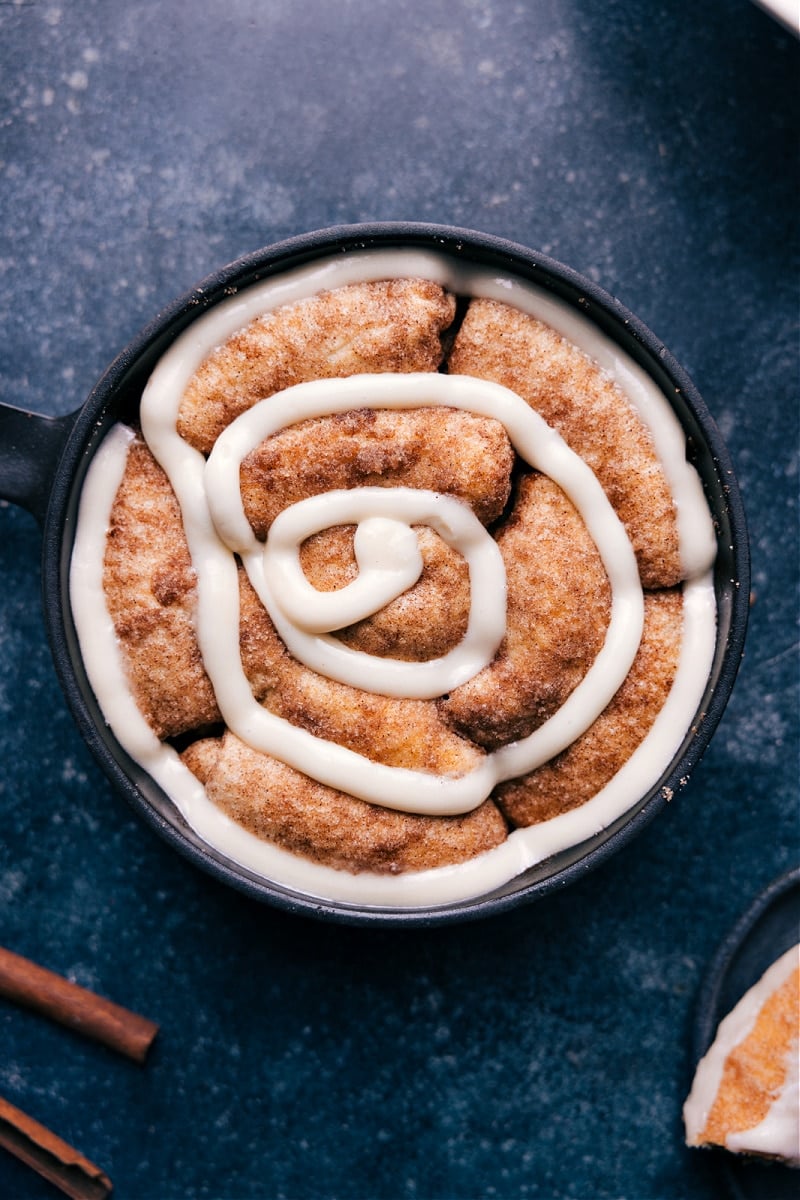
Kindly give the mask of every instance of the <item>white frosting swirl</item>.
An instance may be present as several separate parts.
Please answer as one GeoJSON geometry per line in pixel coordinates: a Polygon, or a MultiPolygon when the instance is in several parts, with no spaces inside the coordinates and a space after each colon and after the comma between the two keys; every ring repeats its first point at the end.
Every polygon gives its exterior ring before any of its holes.
{"type": "MultiPolygon", "coordinates": [[[[636,561],[628,536],[591,469],[519,396],[498,384],[472,377],[423,373],[364,375],[302,383],[260,402],[238,417],[219,437],[207,463],[197,451],[189,455],[176,427],[182,389],[176,396],[169,373],[172,350],[156,368],[141,401],[142,426],[148,444],[168,476],[179,501],[198,586],[197,638],[225,725],[253,748],[270,754],[318,781],[378,805],[431,815],[450,815],[469,811],[485,800],[498,782],[531,770],[561,751],[590,726],[611,699],[629,671],[639,644],[643,622],[643,599],[636,561]],[[241,556],[249,577],[289,649],[306,664],[335,679],[393,696],[432,698],[467,680],[490,661],[504,633],[505,581],[497,548],[488,553],[489,535],[475,539],[477,521],[460,501],[449,501],[445,515],[477,541],[480,558],[491,566],[487,575],[472,570],[473,600],[466,638],[448,656],[425,664],[373,659],[292,623],[277,598],[277,585],[264,568],[271,556],[253,534],[244,512],[239,483],[241,463],[249,451],[290,423],[366,407],[409,409],[438,405],[465,410],[502,421],[517,452],[532,466],[547,473],[573,501],[597,545],[611,585],[613,609],[604,645],[588,672],[560,710],[528,737],[488,755],[473,771],[456,778],[378,764],[350,750],[307,733],[259,705],[250,690],[239,655],[238,582],[234,552],[241,556]]],[[[372,509],[362,510],[363,491],[349,500],[333,494],[329,525],[362,511],[373,516],[384,505],[414,521],[433,506],[427,493],[369,488],[372,509]]],[[[287,522],[296,525],[290,508],[287,522]]]]}
{"type": "Polygon", "coordinates": [[[453,498],[425,490],[375,487],[331,492],[300,502],[281,514],[270,529],[265,548],[243,556],[248,575],[285,645],[298,660],[328,678],[383,695],[424,699],[437,697],[467,681],[492,660],[505,634],[506,598],[505,568],[496,543],[470,509],[453,498]],[[411,522],[428,525],[464,557],[470,569],[471,601],[467,631],[460,644],[443,657],[420,662],[375,657],[346,647],[340,640],[315,634],[342,628],[375,613],[414,584],[422,572],[422,558],[411,522]],[[354,548],[360,575],[349,586],[333,592],[319,592],[307,582],[299,562],[300,543],[308,536],[332,525],[357,522],[354,548]]]}
{"type": "Polygon", "coordinates": [[[120,742],[158,780],[199,835],[250,869],[312,894],[364,904],[433,904],[480,894],[553,853],[603,829],[652,786],[677,749],[700,699],[713,651],[714,597],[707,569],[715,552],[713,529],[697,475],[685,461],[685,441],[679,423],[652,379],[574,310],[532,287],[435,254],[370,251],[332,259],[276,277],[216,306],[189,326],[156,367],[141,402],[142,427],[149,446],[169,476],[180,504],[198,584],[198,641],[224,720],[241,739],[327,784],[373,803],[429,814],[463,813],[479,804],[498,782],[530,771],[562,750],[586,729],[613,696],[635,657],[642,629],[642,594],[632,547],[593,473],[514,392],[472,377],[430,375],[354,377],[300,385],[253,407],[222,433],[208,462],[176,434],[177,414],[185,385],[210,351],[261,313],[321,290],[358,281],[419,275],[466,294],[492,296],[545,319],[595,358],[618,380],[649,426],[676,501],[682,560],[691,577],[684,587],[685,629],[678,675],[670,695],[650,734],[610,784],[579,809],[511,834],[503,845],[464,864],[400,877],[350,876],[293,856],[251,835],[216,809],[171,748],[160,743],[128,703],[120,709],[114,695],[129,689],[102,595],[102,543],[127,441],[110,435],[107,454],[97,454],[84,487],[71,580],[73,611],[92,686],[120,742]],[[256,704],[242,669],[238,643],[238,582],[237,555],[291,652],[325,674],[392,695],[437,696],[490,662],[504,631],[505,581],[497,547],[463,503],[430,493],[378,488],[330,494],[297,504],[274,521],[266,547],[255,538],[244,514],[238,482],[240,460],[265,437],[292,422],[353,408],[413,408],[440,403],[501,419],[518,454],[558,483],[576,505],[600,551],[612,588],[612,613],[606,641],[589,672],[558,712],[530,736],[487,756],[478,768],[457,779],[384,766],[297,728],[256,704]],[[327,635],[389,602],[419,576],[419,554],[412,522],[433,526],[468,558],[473,604],[467,635],[456,650],[431,663],[378,662],[361,675],[360,656],[327,635]],[[297,562],[297,546],[309,533],[343,520],[357,523],[356,555],[361,574],[351,587],[329,595],[311,590],[297,562]]]}

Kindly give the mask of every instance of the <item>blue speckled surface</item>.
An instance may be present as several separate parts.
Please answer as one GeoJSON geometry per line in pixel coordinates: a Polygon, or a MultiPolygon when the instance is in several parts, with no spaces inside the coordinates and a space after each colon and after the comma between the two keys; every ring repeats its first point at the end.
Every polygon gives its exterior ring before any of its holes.
{"type": "MultiPolygon", "coordinates": [[[[747,0],[682,3],[479,0],[226,0],[84,0],[80,5],[18,0],[0,4],[0,400],[47,413],[67,413],[79,405],[105,366],[158,309],[222,263],[278,238],[329,224],[374,219],[426,220],[471,226],[537,247],[595,279],[637,313],[688,368],[729,442],[748,511],[753,547],[753,606],[746,658],[727,715],[689,787],[633,844],[579,884],[534,906],[473,925],[404,933],[326,926],[261,908],[197,873],[137,822],[101,776],[76,733],[55,681],[39,609],[38,527],[26,512],[0,505],[0,902],[1,942],[158,1019],[163,1031],[144,1069],[3,1003],[0,1094],[56,1130],[111,1174],[119,1200],[195,1198],[321,1200],[487,1198],[709,1200],[719,1193],[712,1160],[682,1148],[680,1109],[689,1081],[689,1033],[698,984],[719,939],[764,885],[798,860],[797,615],[797,41],[747,0]]],[[[34,1199],[56,1194],[3,1152],[0,1194],[34,1199]]]]}

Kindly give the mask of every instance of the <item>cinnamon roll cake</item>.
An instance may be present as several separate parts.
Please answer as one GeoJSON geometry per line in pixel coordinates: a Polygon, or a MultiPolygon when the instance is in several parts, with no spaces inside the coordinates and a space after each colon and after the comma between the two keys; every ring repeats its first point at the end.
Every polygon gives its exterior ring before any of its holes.
{"type": "Polygon", "coordinates": [[[676,416],[651,379],[581,316],[517,279],[501,280],[438,255],[386,251],[357,254],[250,287],[197,319],[159,362],[141,400],[140,425],[114,428],[95,457],[84,491],[70,583],[73,609],[92,687],[117,738],[162,786],[198,834],[238,863],[313,895],[379,905],[424,905],[481,894],[613,822],[659,781],[695,716],[710,665],[714,636],[714,528],[676,416]]]}
{"type": "Polygon", "coordinates": [[[720,1147],[732,1153],[782,1162],[793,1167],[800,1167],[800,945],[795,945],[777,958],[720,1023],[709,1050],[699,1062],[683,1112],[687,1145],[699,1147],[720,1147]]]}

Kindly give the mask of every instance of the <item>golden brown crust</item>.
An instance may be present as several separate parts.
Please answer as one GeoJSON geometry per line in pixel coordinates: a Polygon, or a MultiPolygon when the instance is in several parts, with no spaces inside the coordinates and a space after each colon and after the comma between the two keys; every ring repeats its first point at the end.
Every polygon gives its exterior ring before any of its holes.
{"type": "Polygon", "coordinates": [[[180,406],[178,432],[202,453],[209,453],[217,437],[228,424],[258,401],[295,384],[309,380],[350,376],[358,373],[436,371],[442,359],[441,334],[454,320],[455,300],[428,280],[403,279],[355,284],[325,292],[269,312],[235,335],[201,365],[187,388],[180,406]]]}
{"type": "Polygon", "coordinates": [[[793,1043],[797,1055],[798,1015],[800,1008],[800,971],[796,970],[765,1001],[748,1035],[730,1051],[724,1065],[722,1077],[704,1128],[698,1138],[698,1144],[724,1146],[729,1133],[753,1129],[765,1119],[772,1105],[786,1082],[786,1072],[793,1043]]]}
{"type": "MultiPolygon", "coordinates": [[[[131,447],[123,480],[115,501],[107,543],[104,586],[137,704],[153,729],[164,739],[213,724],[221,719],[199,649],[195,632],[196,585],[177,502],[167,479],[145,445],[137,439],[131,447]]],[[[457,773],[473,768],[481,753],[447,727],[438,715],[434,701],[394,700],[331,682],[304,667],[287,652],[242,570],[240,643],[243,665],[257,698],[277,713],[310,731],[392,765],[457,773]]],[[[386,636],[390,636],[395,619],[390,614],[386,636]]]]}
{"type": "Polygon", "coordinates": [[[374,761],[388,765],[445,774],[462,774],[475,768],[483,756],[480,750],[451,730],[440,718],[435,701],[395,699],[370,693],[327,679],[303,666],[286,651],[270,619],[245,576],[240,572],[241,641],[242,663],[255,697],[270,711],[317,736],[338,743],[374,761]]]}
{"type": "Polygon", "coordinates": [[[678,590],[646,594],[643,638],[630,672],[612,701],[587,731],[560,755],[526,776],[501,784],[494,793],[497,803],[513,827],[533,825],[579,806],[596,794],[621,768],[645,737],[667,697],[677,668],[682,624],[682,596],[678,590]]]}
{"type": "MultiPolygon", "coordinates": [[[[297,424],[269,438],[244,460],[240,475],[244,509],[257,536],[264,539],[272,522],[281,510],[312,495],[365,486],[408,487],[452,495],[470,505],[478,518],[486,524],[500,516],[509,498],[514,455],[504,428],[497,422],[460,411],[437,408],[402,411],[359,410],[297,424]]],[[[367,653],[420,661],[437,657],[453,648],[464,634],[469,610],[468,572],[464,561],[431,531],[418,530],[425,568],[419,583],[378,614],[340,633],[343,643],[367,653]]],[[[303,565],[315,585],[324,591],[342,586],[356,577],[351,531],[340,526],[309,538],[302,550],[303,565]]]]}
{"type": "Polygon", "coordinates": [[[489,750],[526,736],[557,710],[586,673],[603,643],[610,613],[610,590],[600,556],[576,510],[557,486],[543,475],[535,474],[522,478],[511,516],[496,538],[505,564],[508,588],[506,635],[493,662],[440,703],[442,715],[462,733],[489,750]]]}
{"type": "Polygon", "coordinates": [[[184,764],[194,775],[205,786],[211,778],[219,761],[222,748],[222,737],[208,737],[192,742],[181,754],[181,758],[184,764]]]}
{"type": "MultiPolygon", "coordinates": [[[[584,803],[609,781],[645,736],[669,692],[676,668],[681,634],[681,596],[669,588],[681,577],[673,505],[649,435],[623,394],[585,355],[539,321],[493,301],[471,301],[447,366],[450,371],[496,380],[522,395],[594,469],[630,534],[645,585],[661,589],[647,595],[644,639],[628,679],[591,729],[562,755],[522,779],[506,782],[480,808],[463,817],[425,817],[395,812],[347,796],[244,744],[228,730],[221,739],[202,736],[220,717],[195,635],[196,584],[176,499],[166,477],[139,438],[134,442],[113,510],[103,581],[137,703],[159,738],[197,734],[182,758],[221,809],[257,836],[323,864],[351,871],[402,872],[461,862],[503,842],[510,827],[534,824],[584,803]]],[[[528,735],[559,708],[588,670],[604,641],[610,613],[610,591],[602,561],[578,513],[554,482],[521,466],[500,423],[470,413],[440,407],[399,411],[365,409],[298,423],[270,437],[245,458],[240,473],[245,512],[262,540],[279,512],[300,500],[339,488],[407,486],[457,496],[494,530],[508,575],[507,634],[495,660],[474,678],[439,701],[390,699],[327,680],[291,657],[245,576],[240,570],[241,662],[257,700],[277,716],[381,764],[454,777],[476,768],[488,751],[528,735]],[[506,517],[512,480],[517,476],[513,507],[506,517]]],[[[265,314],[209,357],[190,382],[180,407],[179,432],[205,454],[229,422],[254,403],[298,382],[364,372],[435,371],[442,365],[442,337],[454,320],[455,300],[434,283],[410,279],[339,288],[265,314]]],[[[470,601],[469,574],[465,560],[428,527],[417,528],[424,569],[417,584],[374,616],[336,634],[346,645],[371,655],[422,661],[448,653],[466,632],[470,601]]],[[[347,585],[356,575],[352,526],[334,526],[308,539],[301,548],[301,566],[314,586],[326,592],[347,585]]]]}
{"type": "Polygon", "coordinates": [[[448,362],[449,372],[477,376],[495,381],[518,393],[552,426],[594,471],[626,528],[636,553],[644,587],[653,589],[672,586],[682,579],[673,500],[649,433],[620,389],[582,352],[541,321],[495,301],[480,299],[471,301],[448,362]]]}
{"type": "Polygon", "coordinates": [[[245,458],[240,473],[244,510],[257,536],[263,540],[272,522],[281,510],[308,497],[342,488],[403,486],[449,494],[468,503],[485,525],[501,515],[508,499],[514,455],[504,428],[498,422],[454,409],[432,408],[397,411],[362,409],[299,423],[271,436],[245,458]]]}
{"type": "Polygon", "coordinates": [[[500,844],[507,836],[506,824],[491,800],[462,817],[431,817],[402,813],[372,805],[315,782],[272,757],[254,751],[229,732],[220,743],[198,750],[191,747],[183,759],[192,771],[196,766],[212,802],[256,836],[324,865],[356,873],[366,871],[389,874],[430,869],[465,861],[500,844]]]}
{"type": "Polygon", "coordinates": [[[159,738],[171,737],[221,720],[214,694],[203,664],[195,634],[196,584],[177,501],[168,479],[138,436],[129,449],[124,475],[112,509],[104,563],[104,589],[136,703],[159,738]]]}
{"type": "MultiPolygon", "coordinates": [[[[374,615],[337,632],[336,636],[348,647],[378,657],[390,657],[408,661],[426,661],[446,654],[457,645],[466,633],[470,607],[469,571],[465,560],[427,526],[414,527],[424,565],[417,583],[374,615]]],[[[344,587],[357,577],[358,571],[353,549],[354,526],[337,526],[309,539],[302,545],[300,555],[301,566],[312,585],[321,592],[344,587]]]]}

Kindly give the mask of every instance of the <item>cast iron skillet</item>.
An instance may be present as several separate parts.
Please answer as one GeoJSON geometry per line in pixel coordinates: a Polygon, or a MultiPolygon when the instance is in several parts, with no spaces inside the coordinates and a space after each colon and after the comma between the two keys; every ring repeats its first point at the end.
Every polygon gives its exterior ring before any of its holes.
{"type": "Polygon", "coordinates": [[[29,509],[43,526],[43,598],[46,627],[59,680],[78,727],[108,777],[152,828],[193,863],[247,894],[287,910],[353,923],[432,924],[493,914],[558,889],[587,873],[639,832],[686,782],[723,714],[741,659],[747,620],[749,585],[749,553],[744,513],[729,457],[717,428],[690,379],[658,339],[614,298],[569,268],[524,247],[473,231],[438,225],[383,223],[325,229],[276,244],[226,266],[166,309],[113,362],[78,412],[55,419],[0,406],[0,495],[29,509]],[[86,678],[70,610],[68,576],[79,494],[87,466],[103,435],[114,422],[134,418],[145,383],[160,356],[190,322],[221,299],[260,280],[323,257],[367,248],[402,248],[438,251],[529,280],[579,309],[651,374],[672,403],[686,432],[689,453],[702,478],[718,533],[719,548],[715,571],[719,626],[713,667],[701,709],[671,769],[630,812],[588,842],[558,854],[486,896],[427,909],[383,909],[316,900],[260,878],[230,861],[196,837],[158,786],[128,757],[106,726],[86,678]]]}

